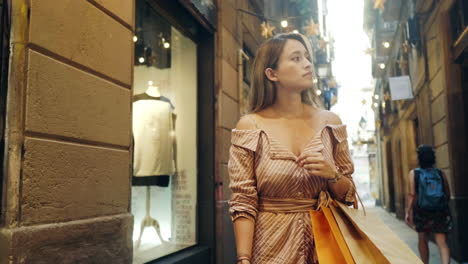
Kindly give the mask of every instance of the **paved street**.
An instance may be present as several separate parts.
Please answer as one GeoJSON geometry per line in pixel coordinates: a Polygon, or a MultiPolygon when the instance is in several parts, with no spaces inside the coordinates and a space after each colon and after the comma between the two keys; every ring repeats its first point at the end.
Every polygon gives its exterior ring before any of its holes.
{"type": "MultiPolygon", "coordinates": [[[[418,247],[418,243],[417,234],[414,230],[409,227],[402,221],[396,218],[393,214],[389,213],[381,207],[368,207],[367,205],[368,210],[376,214],[405,242],[409,245],[412,250],[419,256],[418,247]]],[[[429,241],[430,255],[430,264],[439,264],[441,263],[438,249],[435,243],[429,241]]],[[[452,259],[451,264],[460,264],[452,259]]]]}

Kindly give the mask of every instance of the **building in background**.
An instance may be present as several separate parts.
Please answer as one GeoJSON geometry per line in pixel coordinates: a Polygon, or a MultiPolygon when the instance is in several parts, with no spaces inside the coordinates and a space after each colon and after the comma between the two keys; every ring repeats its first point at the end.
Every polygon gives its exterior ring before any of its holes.
{"type": "Polygon", "coordinates": [[[454,258],[462,263],[468,261],[468,253],[464,250],[468,245],[467,235],[468,206],[467,173],[468,152],[468,88],[466,59],[468,40],[468,4],[462,0],[436,1],[366,0],[365,20],[364,27],[371,37],[373,61],[372,71],[376,82],[374,95],[376,134],[382,184],[383,202],[386,209],[396,213],[398,218],[403,219],[408,190],[408,172],[417,166],[416,147],[420,144],[430,144],[434,146],[437,158],[436,166],[446,173],[452,193],[450,203],[455,228],[449,237],[454,258]]]}

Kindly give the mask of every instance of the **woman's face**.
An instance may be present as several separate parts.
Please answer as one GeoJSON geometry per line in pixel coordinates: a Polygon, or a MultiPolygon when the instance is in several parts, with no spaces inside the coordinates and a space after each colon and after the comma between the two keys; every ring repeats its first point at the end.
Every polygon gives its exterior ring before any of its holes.
{"type": "Polygon", "coordinates": [[[274,70],[274,75],[276,80],[270,78],[271,80],[276,81],[279,87],[290,90],[301,91],[313,87],[313,80],[312,67],[310,55],[302,43],[296,40],[288,39],[285,44],[281,55],[278,61],[278,65],[276,70],[274,70]]]}

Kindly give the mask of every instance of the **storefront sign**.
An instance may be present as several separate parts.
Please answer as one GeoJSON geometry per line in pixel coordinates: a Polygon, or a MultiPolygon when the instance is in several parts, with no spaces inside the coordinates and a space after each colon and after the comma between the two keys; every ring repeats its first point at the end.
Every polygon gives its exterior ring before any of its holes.
{"type": "Polygon", "coordinates": [[[409,75],[404,75],[406,76],[390,77],[389,76],[389,80],[391,95],[392,100],[394,101],[398,100],[411,99],[413,98],[411,81],[409,75]]]}

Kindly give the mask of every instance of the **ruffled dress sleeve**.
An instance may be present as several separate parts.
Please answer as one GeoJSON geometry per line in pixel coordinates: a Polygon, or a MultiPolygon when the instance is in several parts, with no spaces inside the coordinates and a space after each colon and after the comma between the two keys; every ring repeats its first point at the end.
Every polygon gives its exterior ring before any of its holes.
{"type": "Polygon", "coordinates": [[[244,217],[254,222],[255,222],[258,210],[258,201],[256,180],[255,173],[255,154],[258,145],[260,134],[260,130],[239,130],[233,129],[232,134],[230,152],[230,156],[228,164],[228,169],[230,178],[230,182],[229,186],[232,192],[231,198],[229,202],[230,210],[229,210],[232,221],[234,221],[240,217],[244,217]]]}
{"type": "Polygon", "coordinates": [[[349,178],[353,184],[349,189],[344,197],[335,197],[340,201],[346,204],[350,205],[355,203],[355,199],[356,193],[354,182],[352,176],[354,169],[354,165],[350,154],[349,147],[347,139],[347,134],[346,125],[343,124],[339,125],[329,125],[335,140],[334,148],[333,153],[335,164],[340,173],[345,177],[349,178]]]}

